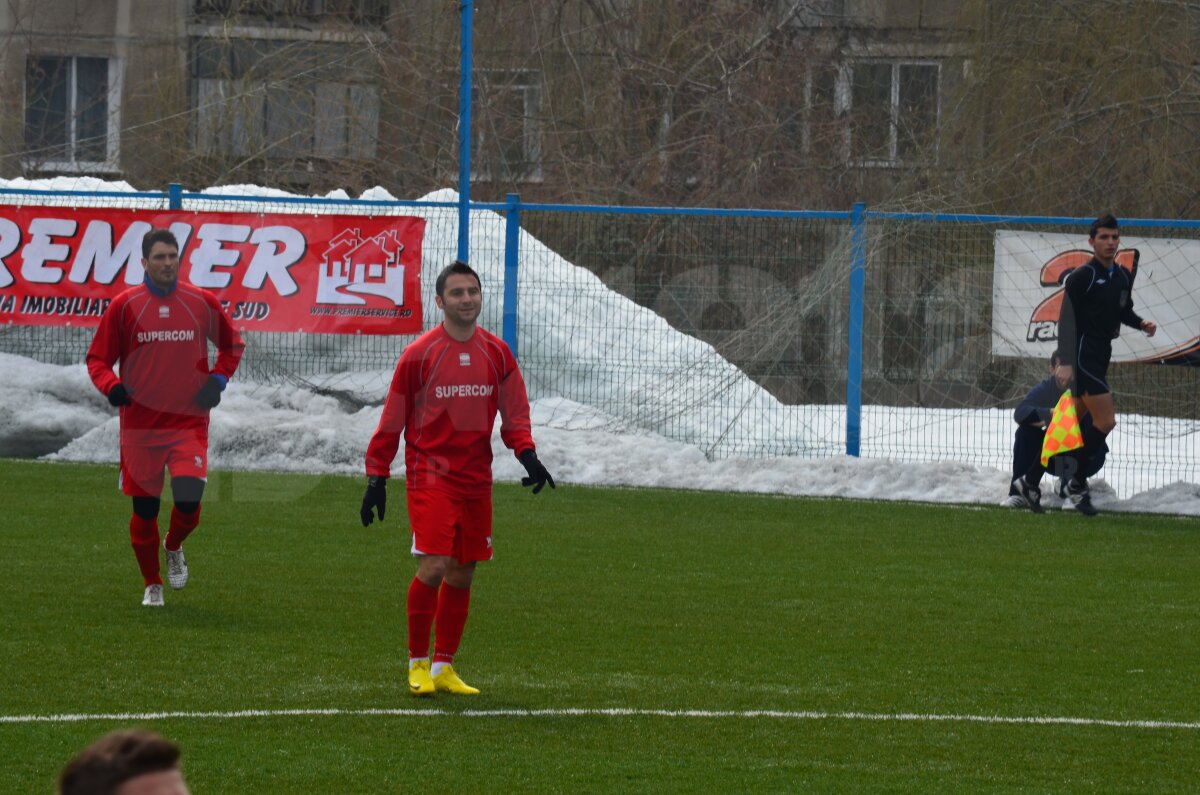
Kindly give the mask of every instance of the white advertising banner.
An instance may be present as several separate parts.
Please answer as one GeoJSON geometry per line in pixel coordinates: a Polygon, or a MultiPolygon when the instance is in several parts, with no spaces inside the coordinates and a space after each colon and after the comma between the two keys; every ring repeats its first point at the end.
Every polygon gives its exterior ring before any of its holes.
{"type": "MultiPolygon", "coordinates": [[[[1085,235],[1007,231],[995,232],[993,294],[992,351],[994,355],[1047,358],[1057,347],[1059,311],[1064,297],[1062,283],[1070,271],[1087,263],[1093,256],[1085,235]]],[[[1117,263],[1131,272],[1135,267],[1135,249],[1138,253],[1133,292],[1134,312],[1158,324],[1158,332],[1153,338],[1124,325],[1120,336],[1113,344],[1112,362],[1164,362],[1200,364],[1200,241],[1122,236],[1117,263]]]]}

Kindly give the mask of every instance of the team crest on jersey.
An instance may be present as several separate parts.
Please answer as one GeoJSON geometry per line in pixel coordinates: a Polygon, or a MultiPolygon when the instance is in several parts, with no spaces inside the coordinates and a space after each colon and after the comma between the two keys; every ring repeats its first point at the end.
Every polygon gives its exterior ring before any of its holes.
{"type": "Polygon", "coordinates": [[[460,366],[470,366],[471,362],[469,353],[463,352],[459,354],[459,360],[460,366]]]}
{"type": "Polygon", "coordinates": [[[161,305],[158,309],[158,314],[160,318],[166,318],[170,316],[169,307],[165,305],[161,305]]]}

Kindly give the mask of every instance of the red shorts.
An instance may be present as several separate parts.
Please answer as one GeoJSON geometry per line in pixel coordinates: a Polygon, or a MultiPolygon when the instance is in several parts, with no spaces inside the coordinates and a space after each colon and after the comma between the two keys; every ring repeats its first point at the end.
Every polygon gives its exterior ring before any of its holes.
{"type": "Polygon", "coordinates": [[[120,485],[123,493],[133,497],[157,497],[161,495],[164,484],[164,468],[169,471],[172,479],[179,477],[192,477],[207,481],[207,433],[187,433],[170,444],[153,446],[122,445],[120,451],[120,485]]]}
{"type": "Polygon", "coordinates": [[[492,560],[492,504],[490,495],[479,497],[464,497],[433,489],[407,490],[407,504],[410,523],[413,535],[412,554],[452,556],[461,564],[492,560]]]}

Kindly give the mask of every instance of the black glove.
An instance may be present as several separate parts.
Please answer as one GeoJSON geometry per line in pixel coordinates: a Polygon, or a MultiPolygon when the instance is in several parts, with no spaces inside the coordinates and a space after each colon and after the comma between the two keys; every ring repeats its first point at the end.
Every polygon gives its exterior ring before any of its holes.
{"type": "Polygon", "coordinates": [[[522,479],[521,483],[523,487],[533,486],[532,493],[537,495],[547,483],[552,489],[556,488],[554,480],[543,464],[539,460],[534,449],[529,449],[519,454],[518,459],[527,471],[528,476],[522,479]]]}
{"type": "Polygon", "coordinates": [[[360,511],[360,517],[364,527],[370,525],[374,520],[372,509],[378,509],[378,519],[382,522],[385,516],[387,498],[386,487],[387,476],[369,476],[360,511]]]}
{"type": "Polygon", "coordinates": [[[205,382],[194,398],[195,403],[204,409],[211,409],[217,406],[221,402],[222,385],[219,379],[214,376],[210,376],[205,382]]]}
{"type": "Polygon", "coordinates": [[[118,407],[132,404],[132,400],[129,394],[123,384],[119,383],[111,389],[107,395],[107,399],[111,406],[118,407]]]}

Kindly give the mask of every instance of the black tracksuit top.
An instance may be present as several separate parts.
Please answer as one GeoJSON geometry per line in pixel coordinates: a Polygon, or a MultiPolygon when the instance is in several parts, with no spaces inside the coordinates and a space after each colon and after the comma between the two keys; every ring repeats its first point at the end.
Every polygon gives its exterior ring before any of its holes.
{"type": "Polygon", "coordinates": [[[1058,353],[1063,364],[1075,365],[1081,337],[1108,347],[1112,339],[1118,338],[1120,323],[1139,329],[1144,319],[1134,312],[1132,294],[1133,279],[1129,272],[1115,264],[1112,274],[1093,257],[1088,263],[1068,273],[1064,285],[1064,296],[1058,326],[1058,353]]]}

